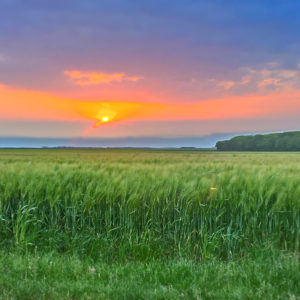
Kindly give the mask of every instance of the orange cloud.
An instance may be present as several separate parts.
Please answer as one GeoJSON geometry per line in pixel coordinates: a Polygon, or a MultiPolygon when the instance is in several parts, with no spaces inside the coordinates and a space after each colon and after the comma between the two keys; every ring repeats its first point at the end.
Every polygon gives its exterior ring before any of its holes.
{"type": "Polygon", "coordinates": [[[73,79],[76,84],[81,85],[91,85],[98,84],[109,83],[113,81],[122,81],[124,78],[125,74],[123,73],[117,73],[109,74],[98,72],[82,72],[78,70],[73,70],[71,71],[67,70],[63,73],[73,79]]]}
{"type": "Polygon", "coordinates": [[[142,78],[137,76],[129,77],[125,77],[125,73],[111,73],[111,74],[100,72],[84,72],[77,70],[67,70],[63,73],[68,76],[73,80],[75,84],[84,86],[89,85],[94,85],[105,84],[113,82],[113,81],[120,82],[124,80],[134,81],[138,81],[142,78]]]}

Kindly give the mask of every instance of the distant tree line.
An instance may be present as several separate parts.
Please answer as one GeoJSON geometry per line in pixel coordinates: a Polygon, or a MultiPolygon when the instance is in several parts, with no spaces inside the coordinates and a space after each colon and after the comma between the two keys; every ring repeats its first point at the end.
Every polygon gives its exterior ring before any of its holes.
{"type": "Polygon", "coordinates": [[[278,133],[262,135],[242,136],[238,136],[226,141],[220,141],[216,143],[217,151],[300,151],[300,131],[293,132],[278,133]]]}

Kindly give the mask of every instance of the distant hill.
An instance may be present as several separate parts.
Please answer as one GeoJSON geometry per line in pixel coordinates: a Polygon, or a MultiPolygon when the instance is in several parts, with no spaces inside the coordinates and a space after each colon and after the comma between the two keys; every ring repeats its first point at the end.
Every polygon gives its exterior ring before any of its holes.
{"type": "Polygon", "coordinates": [[[237,136],[229,140],[221,141],[217,142],[216,145],[217,151],[300,151],[300,131],[296,131],[292,132],[278,133],[268,134],[262,135],[262,134],[246,136],[237,136]]]}

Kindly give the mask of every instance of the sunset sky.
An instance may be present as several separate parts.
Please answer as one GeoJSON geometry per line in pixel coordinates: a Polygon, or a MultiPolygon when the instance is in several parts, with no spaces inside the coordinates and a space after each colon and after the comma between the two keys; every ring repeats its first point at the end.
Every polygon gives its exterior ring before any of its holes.
{"type": "Polygon", "coordinates": [[[216,1],[168,0],[157,1],[131,0],[84,1],[70,0],[35,1],[31,0],[0,0],[0,137],[87,137],[114,138],[134,137],[187,138],[218,133],[268,132],[300,129],[300,2],[287,0],[216,1]]]}

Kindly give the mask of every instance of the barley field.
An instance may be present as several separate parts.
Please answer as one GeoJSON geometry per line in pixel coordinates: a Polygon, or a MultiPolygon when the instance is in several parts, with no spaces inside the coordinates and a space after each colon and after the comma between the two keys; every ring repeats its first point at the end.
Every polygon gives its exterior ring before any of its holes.
{"type": "Polygon", "coordinates": [[[0,268],[5,271],[0,277],[0,296],[9,299],[55,298],[70,299],[296,299],[300,299],[299,245],[300,239],[300,153],[260,153],[175,150],[96,149],[1,149],[0,154],[0,268]]]}

